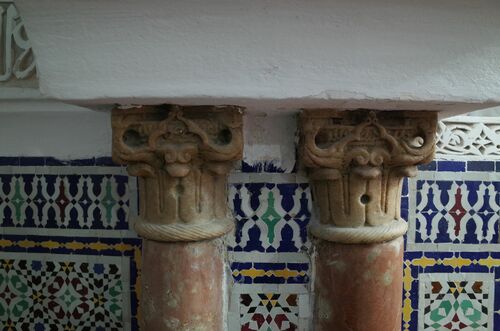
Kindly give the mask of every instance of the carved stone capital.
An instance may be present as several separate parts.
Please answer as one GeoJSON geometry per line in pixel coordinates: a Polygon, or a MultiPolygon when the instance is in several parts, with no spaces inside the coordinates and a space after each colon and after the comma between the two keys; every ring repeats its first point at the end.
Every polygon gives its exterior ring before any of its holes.
{"type": "Polygon", "coordinates": [[[319,211],[320,223],[311,227],[311,231],[314,236],[329,241],[344,243],[371,243],[388,241],[403,235],[407,229],[407,222],[400,217],[400,202],[403,177],[416,175],[416,165],[430,162],[434,156],[437,116],[436,112],[371,111],[365,110],[347,111],[325,110],[304,110],[300,116],[300,158],[307,169],[312,186],[313,196],[319,211]]]}
{"type": "Polygon", "coordinates": [[[136,232],[145,238],[160,241],[195,241],[213,238],[223,235],[233,228],[233,222],[227,207],[227,177],[234,161],[241,159],[243,146],[242,129],[242,108],[234,106],[192,106],[162,105],[123,109],[114,109],[112,116],[113,138],[113,158],[116,162],[128,165],[128,171],[130,175],[139,177],[139,216],[135,224],[136,232]]]}

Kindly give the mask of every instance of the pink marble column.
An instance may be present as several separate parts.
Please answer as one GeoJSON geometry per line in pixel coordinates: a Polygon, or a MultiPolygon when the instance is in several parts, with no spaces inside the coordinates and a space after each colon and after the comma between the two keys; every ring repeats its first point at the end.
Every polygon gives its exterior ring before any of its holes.
{"type": "Polygon", "coordinates": [[[142,282],[142,295],[139,306],[141,318],[139,322],[142,330],[151,331],[223,331],[224,262],[224,246],[220,238],[233,229],[233,221],[227,206],[227,177],[234,161],[241,159],[243,145],[242,136],[242,110],[237,106],[190,106],[162,105],[115,110],[112,117],[113,135],[113,158],[117,163],[127,164],[129,175],[139,176],[139,215],[135,220],[135,229],[143,239],[142,282]]]}
{"type": "Polygon", "coordinates": [[[363,244],[353,244],[349,245],[324,241],[319,242],[317,246],[317,255],[315,261],[316,268],[314,288],[316,299],[314,320],[315,330],[360,330],[401,331],[401,326],[403,259],[403,238],[399,237],[387,243],[363,244]]]}
{"type": "Polygon", "coordinates": [[[319,221],[311,226],[310,232],[316,239],[315,251],[314,312],[314,331],[394,331],[401,330],[403,246],[403,236],[407,229],[407,222],[401,218],[400,210],[401,190],[404,177],[416,175],[416,165],[428,162],[433,158],[437,117],[435,112],[366,111],[306,110],[301,114],[300,121],[301,140],[300,147],[300,159],[307,170],[311,184],[314,203],[319,221]]]}
{"type": "Polygon", "coordinates": [[[168,243],[143,240],[143,260],[142,293],[143,301],[141,305],[142,313],[141,330],[223,330],[223,268],[224,264],[221,252],[225,248],[220,240],[192,242],[187,243],[183,242],[168,243]]]}

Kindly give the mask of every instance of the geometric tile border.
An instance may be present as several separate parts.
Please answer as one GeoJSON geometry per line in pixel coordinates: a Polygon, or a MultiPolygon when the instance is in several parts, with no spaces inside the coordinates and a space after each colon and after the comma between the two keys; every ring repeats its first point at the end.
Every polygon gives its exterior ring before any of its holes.
{"type": "Polygon", "coordinates": [[[136,179],[128,176],[122,167],[82,166],[0,166],[0,226],[4,233],[21,234],[28,232],[49,235],[59,235],[63,229],[65,235],[81,236],[136,237],[129,216],[137,212],[136,201],[136,179]]]}
{"type": "Polygon", "coordinates": [[[285,284],[305,284],[309,283],[310,277],[309,263],[280,263],[258,262],[233,262],[231,265],[231,269],[234,282],[240,284],[255,284],[264,283],[285,284]]]}

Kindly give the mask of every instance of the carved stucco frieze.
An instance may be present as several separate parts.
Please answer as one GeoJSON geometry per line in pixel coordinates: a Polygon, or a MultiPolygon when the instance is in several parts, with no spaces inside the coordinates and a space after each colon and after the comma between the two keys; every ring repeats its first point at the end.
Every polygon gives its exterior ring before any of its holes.
{"type": "Polygon", "coordinates": [[[498,117],[457,116],[440,121],[438,125],[437,136],[436,155],[442,158],[451,158],[455,159],[460,158],[468,160],[475,159],[479,160],[492,159],[500,159],[500,121],[498,117]]]}
{"type": "Polygon", "coordinates": [[[19,80],[27,79],[34,76],[36,70],[33,52],[25,31],[24,24],[19,14],[17,9],[12,1],[0,2],[0,82],[5,82],[16,79],[19,80]]]}
{"type": "Polygon", "coordinates": [[[370,111],[366,110],[347,111],[325,110],[304,110],[300,116],[300,158],[307,169],[319,215],[319,223],[311,226],[311,233],[321,239],[343,243],[368,243],[388,241],[404,234],[407,229],[407,223],[400,217],[400,203],[403,178],[416,175],[416,165],[430,162],[434,155],[437,114],[433,112],[370,111]]]}
{"type": "Polygon", "coordinates": [[[128,109],[114,109],[112,116],[113,138],[113,158],[117,163],[128,164],[128,174],[139,177],[139,216],[135,224],[136,232],[145,238],[160,241],[194,241],[217,237],[225,234],[233,228],[233,222],[227,207],[227,177],[235,161],[241,159],[243,146],[242,129],[242,108],[234,106],[190,106],[163,105],[159,106],[146,106],[128,109]]]}

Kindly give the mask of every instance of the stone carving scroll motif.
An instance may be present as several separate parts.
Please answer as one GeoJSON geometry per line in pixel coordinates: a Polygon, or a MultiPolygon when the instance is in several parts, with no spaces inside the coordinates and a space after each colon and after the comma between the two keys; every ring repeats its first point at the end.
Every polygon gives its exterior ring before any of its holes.
{"type": "Polygon", "coordinates": [[[325,110],[304,110],[300,117],[300,157],[309,174],[315,201],[318,208],[320,222],[310,228],[314,236],[325,240],[344,243],[363,243],[382,242],[394,239],[404,234],[407,229],[407,224],[400,216],[400,202],[403,177],[416,175],[416,165],[431,161],[434,154],[437,117],[436,112],[369,111],[365,110],[347,111],[325,110]]]}
{"type": "Polygon", "coordinates": [[[113,136],[113,157],[116,162],[128,165],[128,174],[139,177],[139,196],[140,214],[134,227],[140,236],[159,241],[196,241],[220,236],[233,229],[233,222],[228,210],[226,189],[228,176],[234,161],[241,159],[243,146],[242,129],[242,108],[234,106],[189,106],[164,105],[160,106],[146,106],[128,109],[115,109],[112,116],[113,136]]]}
{"type": "Polygon", "coordinates": [[[2,40],[0,47],[0,82],[6,82],[14,78],[20,80],[32,77],[36,71],[34,57],[30,43],[27,37],[23,22],[16,8],[12,2],[2,2],[0,5],[0,40],[2,40]]]}

